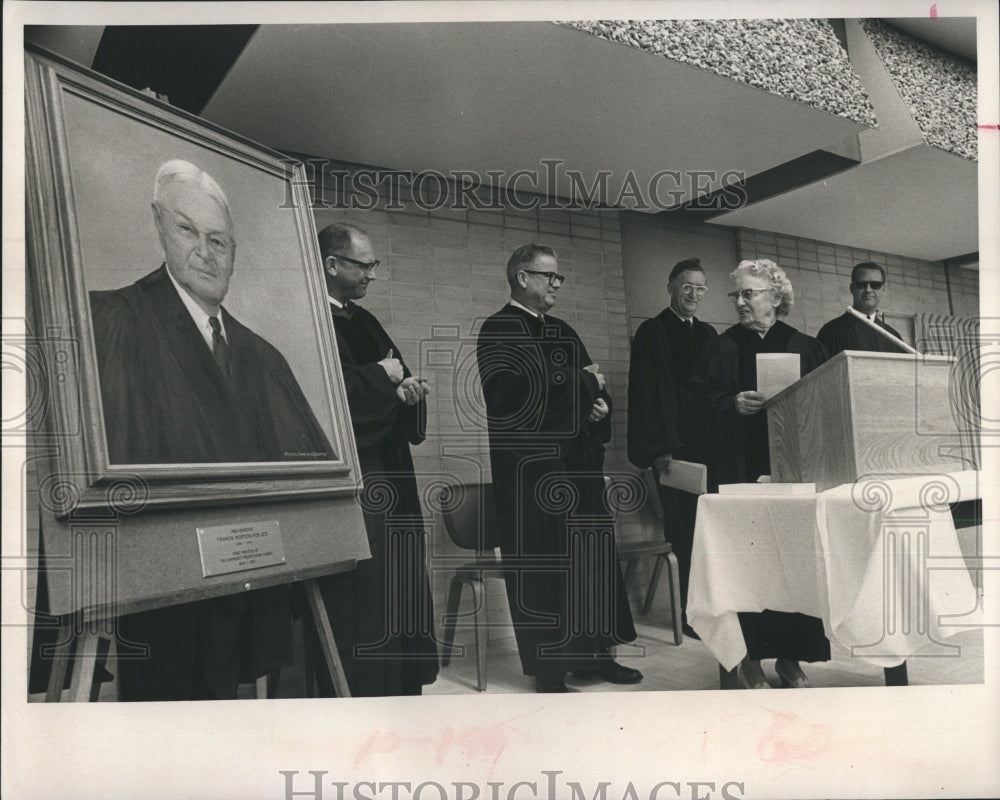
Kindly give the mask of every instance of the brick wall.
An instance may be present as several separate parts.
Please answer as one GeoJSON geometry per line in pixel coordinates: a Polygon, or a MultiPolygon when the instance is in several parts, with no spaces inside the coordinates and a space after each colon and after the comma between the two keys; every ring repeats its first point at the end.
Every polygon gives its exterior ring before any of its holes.
{"type": "Polygon", "coordinates": [[[960,316],[979,316],[978,271],[952,267],[948,269],[940,263],[740,227],[737,245],[741,259],[771,258],[784,268],[795,290],[795,304],[787,320],[789,324],[813,336],[824,322],[843,313],[852,300],[848,287],[852,266],[865,260],[883,264],[888,272],[888,293],[882,303],[882,311],[909,314],[928,312],[949,313],[949,281],[953,314],[960,316]]]}
{"type": "MultiPolygon", "coordinates": [[[[469,463],[448,458],[446,450],[480,454],[489,480],[487,444],[474,361],[474,345],[481,321],[501,307],[510,296],[504,269],[510,253],[521,244],[536,242],[552,246],[558,254],[560,271],[567,276],[553,313],[569,322],[579,333],[593,359],[600,364],[616,406],[613,437],[607,456],[608,469],[625,468],[625,397],[628,362],[628,332],[618,213],[614,211],[504,208],[483,210],[446,208],[424,210],[403,187],[397,209],[386,210],[388,186],[382,187],[382,202],[373,210],[337,207],[350,202],[349,179],[342,192],[328,181],[323,186],[322,203],[314,212],[317,230],[333,221],[351,222],[368,231],[381,264],[362,304],[378,317],[398,345],[412,371],[432,378],[427,441],[413,452],[419,475],[432,475],[443,469],[465,480],[477,478],[469,463]],[[453,363],[442,363],[448,350],[455,353],[453,363]]],[[[355,171],[356,166],[332,164],[331,168],[355,171]]]]}

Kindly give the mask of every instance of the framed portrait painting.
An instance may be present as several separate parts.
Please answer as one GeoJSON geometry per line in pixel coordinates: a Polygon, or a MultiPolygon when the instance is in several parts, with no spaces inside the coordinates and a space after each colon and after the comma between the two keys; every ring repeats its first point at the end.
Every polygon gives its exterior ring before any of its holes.
{"type": "Polygon", "coordinates": [[[297,162],[38,49],[26,52],[26,200],[29,320],[45,352],[39,389],[46,401],[32,435],[48,447],[54,465],[43,479],[60,482],[46,491],[63,517],[82,509],[105,507],[124,495],[148,509],[353,494],[359,482],[357,459],[305,182],[297,162]]]}

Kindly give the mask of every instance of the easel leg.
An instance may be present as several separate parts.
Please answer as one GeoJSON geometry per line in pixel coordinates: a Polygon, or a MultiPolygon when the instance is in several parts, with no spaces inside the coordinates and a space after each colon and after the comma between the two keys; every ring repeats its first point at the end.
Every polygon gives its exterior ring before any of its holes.
{"type": "Polygon", "coordinates": [[[99,698],[101,684],[95,681],[95,674],[106,662],[111,642],[92,631],[87,631],[81,636],[75,636],[72,624],[67,624],[60,627],[58,642],[56,647],[46,693],[46,702],[60,702],[67,672],[72,659],[73,668],[67,701],[76,702],[96,702],[99,698]],[[72,653],[75,642],[76,652],[72,653]]]}
{"type": "Polygon", "coordinates": [[[69,657],[72,647],[74,637],[70,623],[60,626],[57,640],[59,643],[56,647],[53,657],[46,694],[45,702],[60,702],[69,662],[69,657]]]}
{"type": "Polygon", "coordinates": [[[69,701],[74,702],[91,702],[96,700],[100,688],[95,686],[94,678],[99,648],[99,635],[89,630],[77,639],[77,649],[69,692],[69,701]]]}
{"type": "Polygon", "coordinates": [[[315,579],[304,580],[304,588],[320,642],[330,674],[334,689],[339,697],[350,697],[351,694],[339,655],[319,587],[315,579]]]}

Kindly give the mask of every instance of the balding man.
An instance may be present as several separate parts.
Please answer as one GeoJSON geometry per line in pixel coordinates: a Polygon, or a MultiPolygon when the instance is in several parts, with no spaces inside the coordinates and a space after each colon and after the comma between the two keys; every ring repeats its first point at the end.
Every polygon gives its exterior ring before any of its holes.
{"type": "MultiPolygon", "coordinates": [[[[425,439],[427,382],[411,375],[397,346],[373,314],[354,303],[365,296],[379,264],[369,235],[354,225],[334,223],[319,232],[319,242],[345,386],[365,489],[361,501],[372,558],[359,562],[355,571],[321,579],[320,586],[353,696],[416,695],[437,678],[438,658],[434,636],[432,599],[425,561],[425,529],[410,449],[425,439]]],[[[321,695],[331,694],[332,685],[322,663],[317,668],[321,695]]]]}
{"type": "Polygon", "coordinates": [[[515,249],[506,266],[511,301],[483,322],[477,342],[477,361],[487,411],[493,488],[509,604],[523,672],[534,679],[536,692],[566,692],[565,676],[569,671],[584,679],[627,684],[640,682],[643,674],[614,660],[610,648],[637,638],[615,547],[614,521],[604,501],[604,443],[609,441],[611,400],[598,367],[569,323],[548,314],[564,281],[555,252],[545,245],[529,244],[515,249]]]}
{"type": "MultiPolygon", "coordinates": [[[[116,290],[91,292],[90,299],[109,458],[111,464],[160,464],[329,460],[334,454],[289,365],[276,348],[236,320],[222,305],[234,270],[236,246],[228,200],[216,180],[188,161],[172,160],[161,165],[155,177],[152,216],[165,256],[162,266],[130,285],[116,290]]],[[[120,617],[119,632],[127,641],[150,646],[149,658],[118,660],[118,697],[123,700],[234,699],[240,680],[251,679],[291,662],[290,596],[287,587],[277,587],[120,617]]]]}

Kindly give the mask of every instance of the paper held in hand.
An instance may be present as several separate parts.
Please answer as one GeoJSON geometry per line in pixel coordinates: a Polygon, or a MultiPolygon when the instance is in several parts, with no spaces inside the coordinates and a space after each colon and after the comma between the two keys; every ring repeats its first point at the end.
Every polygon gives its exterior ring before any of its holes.
{"type": "Polygon", "coordinates": [[[699,495],[707,493],[707,467],[702,464],[675,459],[671,461],[669,473],[658,473],[658,481],[663,485],[699,495]]]}
{"type": "Polygon", "coordinates": [[[756,357],[757,391],[764,395],[765,399],[769,399],[801,378],[800,355],[796,353],[758,353],[756,357]]]}

